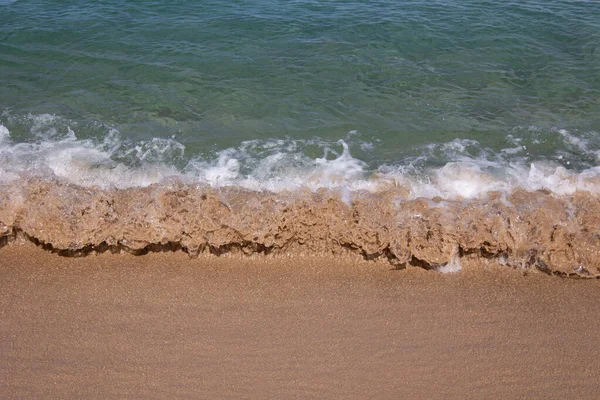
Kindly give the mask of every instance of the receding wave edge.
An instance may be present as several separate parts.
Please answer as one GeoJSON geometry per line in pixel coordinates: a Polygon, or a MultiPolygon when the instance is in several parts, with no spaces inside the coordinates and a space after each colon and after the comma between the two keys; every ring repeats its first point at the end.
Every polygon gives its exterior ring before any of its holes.
{"type": "Polygon", "coordinates": [[[25,238],[49,250],[68,256],[83,256],[94,252],[125,251],[135,254],[164,250],[181,250],[194,257],[201,253],[221,254],[231,252],[272,254],[355,253],[368,260],[384,259],[397,268],[416,266],[448,272],[459,271],[462,259],[494,260],[503,265],[524,270],[535,269],[550,274],[577,277],[600,277],[600,200],[595,193],[580,192],[567,196],[558,196],[548,191],[515,189],[510,192],[490,192],[478,198],[458,200],[437,198],[409,199],[392,190],[377,192],[359,191],[348,193],[327,189],[283,192],[252,191],[237,187],[220,188],[193,186],[176,181],[141,188],[111,189],[81,187],[60,181],[31,177],[0,190],[0,245],[5,245],[18,237],[25,238]]]}

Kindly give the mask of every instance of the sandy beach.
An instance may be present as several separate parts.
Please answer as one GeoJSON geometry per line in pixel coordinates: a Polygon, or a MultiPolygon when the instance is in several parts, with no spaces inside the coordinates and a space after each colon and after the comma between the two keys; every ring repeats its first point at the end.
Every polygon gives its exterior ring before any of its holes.
{"type": "Polygon", "coordinates": [[[600,17],[600,1],[223,1],[82,1],[0,0],[0,400],[45,399],[392,399],[600,399],[600,17]]]}
{"type": "Polygon", "coordinates": [[[404,270],[393,270],[387,262],[368,262],[348,257],[201,256],[193,260],[182,252],[153,253],[142,256],[107,253],[76,258],[62,257],[28,243],[12,243],[0,249],[0,376],[0,398],[11,399],[67,398],[138,399],[213,398],[337,398],[341,399],[456,398],[596,398],[600,388],[598,334],[600,327],[600,280],[562,279],[533,271],[525,275],[520,271],[496,265],[465,264],[459,273],[447,274],[411,267],[404,270]]]}

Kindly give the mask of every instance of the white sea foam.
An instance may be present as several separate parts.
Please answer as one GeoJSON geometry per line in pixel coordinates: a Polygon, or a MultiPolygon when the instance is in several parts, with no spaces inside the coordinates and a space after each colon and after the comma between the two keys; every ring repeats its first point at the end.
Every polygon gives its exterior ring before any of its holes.
{"type": "MultiPolygon", "coordinates": [[[[531,162],[520,156],[525,147],[520,138],[509,137],[512,146],[505,151],[494,152],[484,148],[475,140],[457,139],[446,143],[425,145],[418,156],[400,158],[395,164],[383,165],[372,171],[364,161],[352,156],[351,147],[374,150],[358,139],[354,142],[356,132],[352,132],[343,140],[330,142],[319,139],[303,140],[253,140],[241,142],[238,146],[216,152],[213,156],[197,157],[184,161],[185,146],[174,138],[159,138],[127,144],[115,129],[106,128],[101,140],[81,139],[65,122],[51,115],[26,116],[31,132],[30,140],[14,141],[5,125],[0,124],[0,181],[4,182],[17,179],[24,173],[58,177],[77,185],[121,188],[150,185],[174,177],[190,183],[214,186],[238,186],[252,190],[266,190],[277,192],[301,189],[315,190],[326,188],[337,190],[342,200],[352,206],[352,192],[358,190],[375,191],[399,187],[409,198],[472,198],[484,195],[490,191],[508,191],[519,187],[531,191],[544,189],[559,195],[570,195],[578,191],[600,193],[600,166],[593,166],[576,171],[551,160],[531,162]],[[310,158],[304,148],[321,148],[322,156],[310,158]],[[436,168],[426,167],[439,157],[448,160],[443,166],[436,168]],[[184,167],[175,168],[176,159],[184,167]]],[[[588,139],[573,135],[566,131],[557,131],[566,144],[589,156],[597,153],[588,139]]]]}
{"type": "MultiPolygon", "coordinates": [[[[133,186],[146,186],[158,182],[169,175],[178,174],[173,168],[159,163],[155,164],[147,164],[140,168],[131,167],[115,161],[111,158],[115,153],[115,134],[110,132],[105,136],[105,141],[98,143],[88,139],[79,140],[70,128],[61,136],[52,128],[48,134],[57,138],[46,138],[30,143],[14,143],[10,141],[10,134],[4,126],[0,130],[0,175],[4,181],[17,179],[21,173],[36,173],[43,176],[57,176],[75,184],[86,186],[113,187],[122,188],[133,186]]],[[[49,121],[49,118],[42,118],[42,122],[49,121]]],[[[35,125],[36,133],[41,125],[35,125]]]]}
{"type": "Polygon", "coordinates": [[[8,139],[10,134],[8,130],[4,125],[0,124],[0,143],[8,139]]]}
{"type": "Polygon", "coordinates": [[[455,256],[446,264],[437,268],[436,270],[442,273],[454,273],[458,272],[463,269],[462,268],[459,257],[455,256]]]}
{"type": "Polygon", "coordinates": [[[324,156],[312,159],[299,151],[297,142],[269,141],[260,144],[260,149],[257,154],[258,141],[243,142],[238,149],[230,148],[219,152],[213,161],[198,159],[190,161],[185,171],[188,176],[192,176],[200,182],[215,186],[238,185],[248,189],[277,191],[294,190],[304,187],[314,190],[324,187],[335,188],[345,186],[352,190],[363,189],[376,189],[377,182],[366,179],[366,163],[353,157],[346,142],[339,140],[336,145],[343,147],[340,154],[323,143],[324,156]]]}

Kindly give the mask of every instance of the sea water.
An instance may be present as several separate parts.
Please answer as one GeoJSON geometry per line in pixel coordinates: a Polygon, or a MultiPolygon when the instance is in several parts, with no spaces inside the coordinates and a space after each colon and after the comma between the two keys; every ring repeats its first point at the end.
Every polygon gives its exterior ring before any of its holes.
{"type": "Polygon", "coordinates": [[[187,182],[217,187],[232,186],[276,192],[299,189],[340,188],[349,203],[351,191],[404,186],[411,197],[473,198],[493,190],[544,189],[560,195],[583,191],[599,192],[600,151],[600,1],[430,1],[252,0],[244,1],[138,0],[91,2],[87,1],[18,0],[0,2],[0,182],[9,182],[33,175],[107,189],[147,186],[175,176],[187,182]]]}

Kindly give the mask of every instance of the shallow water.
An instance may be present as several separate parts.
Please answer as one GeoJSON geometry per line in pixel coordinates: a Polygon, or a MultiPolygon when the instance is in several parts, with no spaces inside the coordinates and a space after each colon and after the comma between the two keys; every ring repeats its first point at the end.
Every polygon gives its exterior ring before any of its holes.
{"type": "Polygon", "coordinates": [[[600,202],[600,52],[600,3],[583,1],[467,2],[382,1],[378,2],[257,0],[242,2],[143,1],[69,2],[20,0],[0,3],[0,246],[21,237],[67,256],[121,250],[137,253],[177,249],[196,257],[200,252],[289,253],[355,253],[366,259],[382,258],[401,268],[412,265],[454,273],[470,258],[567,276],[600,277],[600,236],[597,231],[600,202]]]}
{"type": "Polygon", "coordinates": [[[427,1],[327,2],[257,0],[244,2],[142,1],[111,1],[99,3],[20,0],[0,3],[0,155],[2,179],[15,179],[24,171],[59,176],[73,183],[109,187],[145,186],[173,175],[216,186],[231,185],[273,190],[343,186],[376,190],[383,176],[387,182],[409,182],[415,196],[473,197],[491,189],[544,188],[561,193],[565,173],[596,175],[600,149],[597,132],[600,125],[600,19],[600,3],[583,1],[469,2],[427,1]]]}

